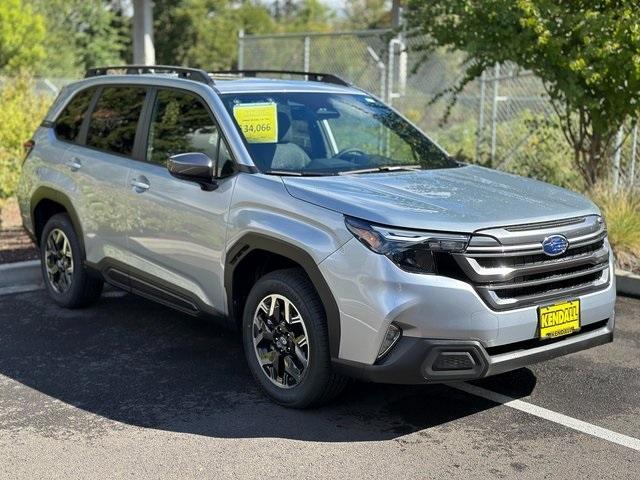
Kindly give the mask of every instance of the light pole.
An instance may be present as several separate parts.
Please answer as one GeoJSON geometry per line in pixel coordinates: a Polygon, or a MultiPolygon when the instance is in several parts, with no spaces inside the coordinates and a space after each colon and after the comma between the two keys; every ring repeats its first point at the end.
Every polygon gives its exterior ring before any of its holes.
{"type": "Polygon", "coordinates": [[[143,65],[151,65],[155,64],[155,52],[153,40],[153,5],[151,0],[133,0],[134,13],[133,26],[133,42],[134,64],[143,65]]]}

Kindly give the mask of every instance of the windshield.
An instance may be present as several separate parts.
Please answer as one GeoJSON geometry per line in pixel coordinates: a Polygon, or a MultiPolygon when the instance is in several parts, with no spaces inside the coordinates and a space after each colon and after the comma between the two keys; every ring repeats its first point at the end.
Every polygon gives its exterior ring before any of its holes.
{"type": "Polygon", "coordinates": [[[344,173],[365,173],[390,170],[447,168],[458,166],[445,153],[418,130],[384,104],[369,96],[358,94],[337,94],[298,92],[267,93],[242,93],[221,95],[226,107],[235,120],[256,166],[265,173],[301,175],[332,175],[344,173]]]}

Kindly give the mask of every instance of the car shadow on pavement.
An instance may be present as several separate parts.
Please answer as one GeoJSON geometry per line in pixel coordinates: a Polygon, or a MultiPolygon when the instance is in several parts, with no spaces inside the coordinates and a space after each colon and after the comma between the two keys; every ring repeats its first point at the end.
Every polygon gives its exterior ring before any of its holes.
{"type": "MultiPolygon", "coordinates": [[[[57,422],[67,429],[109,428],[92,416],[69,413],[69,405],[103,418],[135,426],[227,438],[252,437],[271,437],[330,442],[387,440],[440,425],[493,408],[497,404],[442,385],[405,386],[352,383],[344,394],[330,405],[314,410],[291,410],[273,404],[259,392],[245,363],[239,335],[222,329],[213,323],[187,316],[148,301],[116,291],[110,291],[92,308],[70,311],[55,307],[42,291],[32,293],[0,297],[0,373],[32,389],[14,396],[0,395],[0,409],[12,415],[0,415],[0,428],[15,428],[57,422]],[[44,401],[38,391],[61,402],[44,401]],[[47,407],[33,407],[43,401],[47,407]]],[[[527,397],[533,389],[537,380],[530,370],[522,369],[493,379],[511,385],[511,391],[527,397]]]]}

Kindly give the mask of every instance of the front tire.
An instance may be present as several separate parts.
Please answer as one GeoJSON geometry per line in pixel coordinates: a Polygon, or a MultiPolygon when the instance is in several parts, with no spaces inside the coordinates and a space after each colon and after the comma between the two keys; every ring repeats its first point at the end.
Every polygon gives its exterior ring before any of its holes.
{"type": "Polygon", "coordinates": [[[84,261],[81,245],[69,216],[64,212],[53,216],[48,220],[42,232],[40,243],[42,273],[45,286],[51,298],[60,306],[67,308],[77,308],[89,305],[99,299],[103,286],[103,281],[88,274],[83,265],[84,261]]]}
{"type": "Polygon", "coordinates": [[[286,269],[272,272],[260,278],[251,290],[245,306],[243,318],[243,342],[246,360],[255,379],[266,394],[277,403],[287,407],[306,408],[326,403],[340,393],[346,385],[346,379],[332,371],[331,366],[326,318],[322,304],[314,287],[304,272],[299,269],[286,269]]]}

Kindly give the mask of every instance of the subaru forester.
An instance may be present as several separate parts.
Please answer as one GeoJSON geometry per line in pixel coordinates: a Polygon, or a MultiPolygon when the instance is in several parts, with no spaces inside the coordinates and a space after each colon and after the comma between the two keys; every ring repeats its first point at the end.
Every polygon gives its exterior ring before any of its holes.
{"type": "Polygon", "coordinates": [[[324,403],[342,391],[348,377],[383,383],[414,384],[478,379],[613,341],[615,289],[613,258],[601,212],[586,197],[545,183],[457,161],[398,112],[374,96],[330,74],[302,72],[266,72],[271,79],[256,71],[214,73],[188,68],[160,66],[129,66],[89,69],[86,78],[64,88],[30,142],[19,187],[19,200],[24,224],[40,248],[43,278],[49,295],[60,307],[83,307],[99,299],[104,282],[193,315],[210,317],[241,331],[246,360],[257,383],[276,403],[301,408],[324,403]]]}

